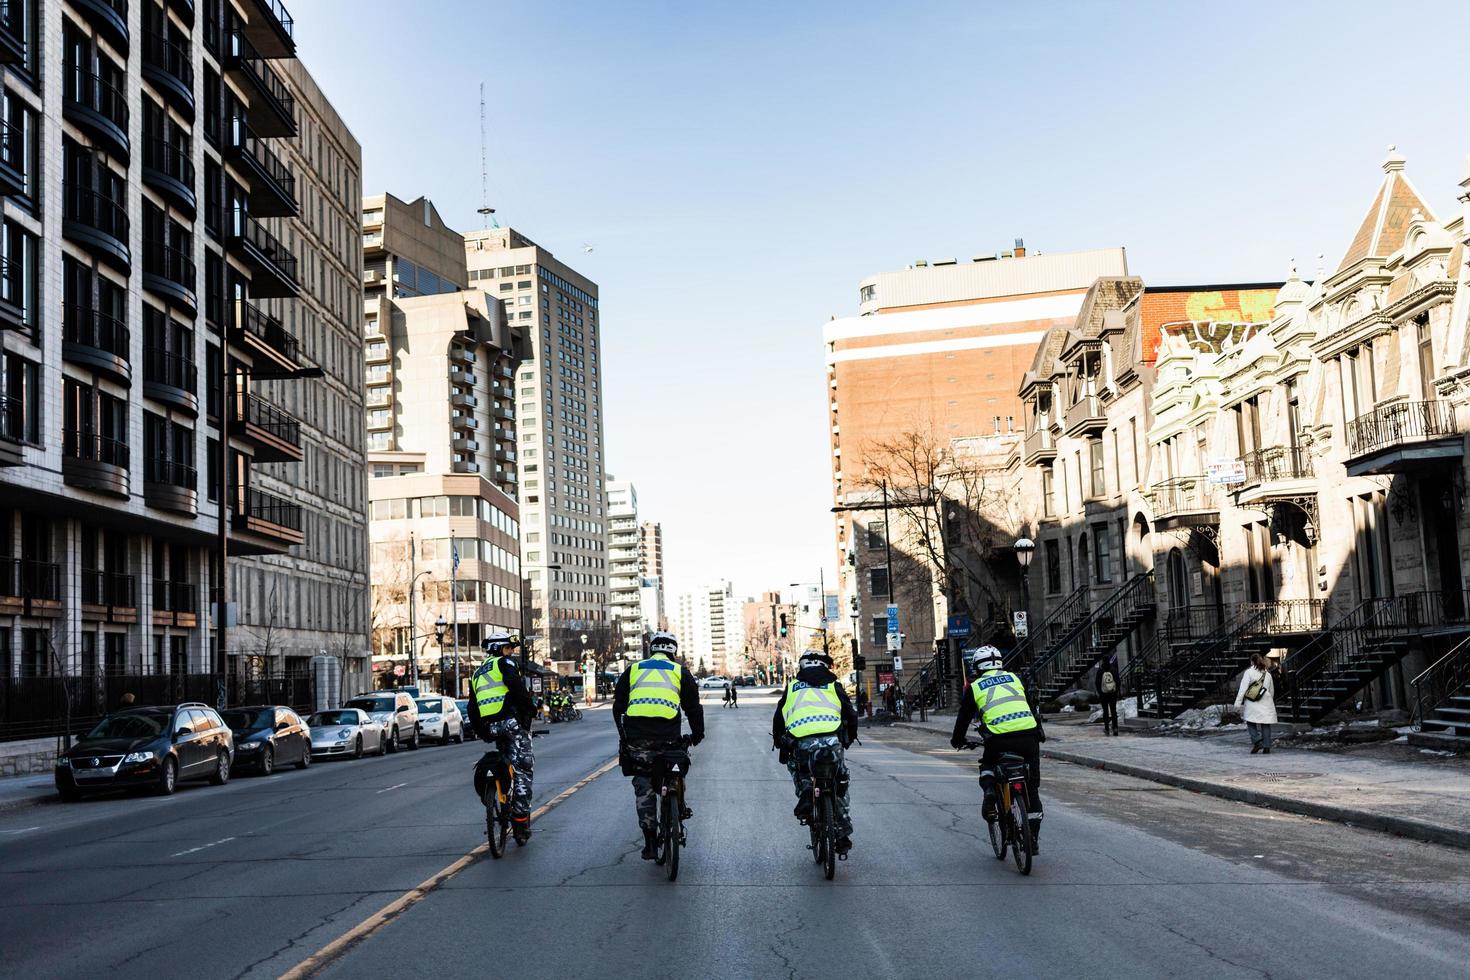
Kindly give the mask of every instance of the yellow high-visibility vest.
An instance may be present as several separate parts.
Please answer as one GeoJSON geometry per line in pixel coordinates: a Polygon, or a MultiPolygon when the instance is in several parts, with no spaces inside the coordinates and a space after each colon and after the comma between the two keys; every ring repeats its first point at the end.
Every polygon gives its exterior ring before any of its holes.
{"type": "Polygon", "coordinates": [[[679,716],[682,675],[681,666],[659,655],[654,655],[631,667],[627,716],[672,720],[679,716]]]}
{"type": "Polygon", "coordinates": [[[838,731],[841,726],[841,704],[836,692],[836,683],[819,686],[812,686],[800,681],[790,681],[787,686],[782,711],[783,722],[788,734],[795,738],[829,734],[838,731]]]}
{"type": "Polygon", "coordinates": [[[1002,670],[988,672],[972,683],[971,690],[984,727],[993,734],[1003,734],[1031,730],[1037,727],[1037,722],[1031,711],[1022,683],[1015,674],[1002,670]]]}

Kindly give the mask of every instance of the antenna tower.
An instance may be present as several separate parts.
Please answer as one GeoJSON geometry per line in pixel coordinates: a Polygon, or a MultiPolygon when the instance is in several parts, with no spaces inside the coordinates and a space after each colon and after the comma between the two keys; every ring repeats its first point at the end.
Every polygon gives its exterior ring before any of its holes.
{"type": "Polygon", "coordinates": [[[482,202],[478,211],[484,218],[484,228],[499,227],[498,221],[494,217],[495,209],[489,206],[488,199],[488,176],[485,95],[485,86],[482,80],[479,88],[481,171],[482,193],[482,202]]]}

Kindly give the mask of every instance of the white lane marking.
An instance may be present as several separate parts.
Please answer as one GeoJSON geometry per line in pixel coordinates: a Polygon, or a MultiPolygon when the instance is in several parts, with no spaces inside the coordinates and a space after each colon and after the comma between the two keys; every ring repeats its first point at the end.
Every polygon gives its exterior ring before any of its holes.
{"type": "Polygon", "coordinates": [[[380,795],[389,791],[409,785],[405,782],[403,782],[386,788],[378,791],[377,790],[375,795],[380,795]]]}
{"type": "Polygon", "coordinates": [[[194,853],[235,840],[236,837],[232,836],[217,841],[172,854],[171,857],[178,857],[188,855],[194,853]]]}
{"type": "Polygon", "coordinates": [[[0,835],[17,835],[41,829],[38,825],[30,827],[4,831],[0,831],[0,835]]]}

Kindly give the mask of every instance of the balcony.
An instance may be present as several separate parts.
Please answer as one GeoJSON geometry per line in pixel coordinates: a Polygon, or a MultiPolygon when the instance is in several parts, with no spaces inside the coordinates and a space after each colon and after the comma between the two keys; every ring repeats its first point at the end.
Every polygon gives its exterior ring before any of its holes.
{"type": "Polygon", "coordinates": [[[183,627],[197,626],[198,602],[198,587],[192,582],[154,579],[152,583],[152,597],[153,621],[155,625],[175,625],[183,627]]]}
{"type": "Polygon", "coordinates": [[[1181,528],[1219,526],[1219,508],[1214,489],[1203,476],[1171,478],[1153,486],[1146,493],[1154,514],[1154,528],[1158,530],[1181,528]]]}
{"type": "Polygon", "coordinates": [[[495,372],[499,377],[507,381],[512,381],[514,378],[514,372],[510,366],[502,362],[496,366],[495,372]]]}
{"type": "Polygon", "coordinates": [[[461,435],[455,435],[451,440],[451,449],[456,452],[462,452],[475,453],[479,452],[480,447],[478,441],[472,437],[461,435]]]}
{"type": "Polygon", "coordinates": [[[478,422],[473,416],[465,415],[451,416],[451,427],[455,429],[464,429],[473,431],[478,429],[478,422]]]}
{"type": "Polygon", "coordinates": [[[67,485],[126,498],[129,492],[129,446],[122,440],[83,430],[65,430],[63,434],[63,479],[67,485]]]}
{"type": "Polygon", "coordinates": [[[144,238],[144,267],[143,284],[144,288],[162,297],[171,305],[192,317],[197,311],[197,297],[195,286],[197,279],[196,267],[192,255],[172,245],[153,239],[144,238]]]}
{"type": "Polygon", "coordinates": [[[168,404],[192,416],[196,416],[198,412],[198,371],[195,362],[190,358],[182,354],[155,347],[144,347],[144,396],[168,404]]]}
{"type": "Polygon", "coordinates": [[[144,34],[142,73],[144,78],[156,87],[171,104],[188,118],[193,119],[195,106],[194,87],[194,75],[189,47],[174,42],[158,32],[149,31],[144,34]]]}
{"type": "MultiPolygon", "coordinates": [[[[126,55],[129,47],[128,12],[129,5],[127,0],[70,0],[90,24],[101,32],[126,55]]],[[[14,6],[15,0],[10,1],[14,6]]]]}
{"type": "Polygon", "coordinates": [[[474,352],[465,348],[456,346],[449,349],[449,358],[451,362],[458,364],[474,365],[476,359],[474,352]]]}
{"type": "Polygon", "coordinates": [[[366,398],[365,406],[372,407],[385,407],[392,404],[392,395],[390,390],[384,387],[378,387],[369,389],[366,398]]]}
{"type": "MultiPolygon", "coordinates": [[[[376,253],[381,252],[384,247],[384,238],[383,234],[380,230],[379,232],[371,232],[363,234],[363,249],[365,254],[376,253]]],[[[373,281],[369,279],[369,284],[373,281]]]]}
{"type": "Polygon", "coordinates": [[[80,587],[81,611],[83,620],[136,623],[138,605],[136,576],[129,574],[83,569],[80,573],[80,587]]]}
{"type": "Polygon", "coordinates": [[[514,420],[515,416],[513,407],[509,405],[501,403],[497,403],[493,413],[495,418],[506,421],[514,420]]]}
{"type": "Polygon", "coordinates": [[[232,433],[255,446],[254,459],[258,462],[301,462],[303,455],[299,421],[252,392],[240,392],[233,401],[232,433]]]}
{"type": "Polygon", "coordinates": [[[230,333],[231,342],[273,362],[275,366],[288,371],[298,368],[299,345],[297,338],[289,334],[279,320],[245,300],[239,300],[236,304],[235,314],[230,333]]]}
{"type": "Polygon", "coordinates": [[[192,27],[195,22],[195,9],[194,0],[167,0],[168,5],[177,13],[186,25],[192,27]]]}
{"type": "Polygon", "coordinates": [[[1107,421],[1097,395],[1089,394],[1083,396],[1067,409],[1065,419],[1065,431],[1068,436],[1083,436],[1099,433],[1107,427],[1107,421]]]}
{"type": "Polygon", "coordinates": [[[1038,419],[1037,424],[1038,428],[1026,436],[1024,444],[1024,461],[1026,465],[1038,465],[1055,459],[1056,449],[1054,437],[1048,420],[1043,417],[1038,419]]]}
{"type": "Polygon", "coordinates": [[[123,321],[96,310],[65,305],[63,309],[63,358],[70,362],[80,364],[103,373],[121,385],[128,386],[131,381],[130,354],[130,331],[123,321]]]}
{"type": "Polygon", "coordinates": [[[1243,489],[1284,482],[1311,480],[1314,476],[1313,463],[1310,454],[1303,446],[1279,446],[1261,449],[1245,454],[1242,459],[1246,479],[1239,489],[1243,489]]]}
{"type": "Polygon", "coordinates": [[[501,448],[496,448],[495,457],[498,462],[508,464],[514,464],[517,460],[517,455],[515,451],[501,448]]]}
{"type": "Polygon", "coordinates": [[[243,119],[237,117],[232,120],[231,137],[228,149],[230,160],[247,173],[250,185],[249,198],[250,209],[253,214],[265,217],[298,216],[299,212],[295,178],[288,166],[275,155],[260,138],[255,135],[243,119]]]}
{"type": "Polygon", "coordinates": [[[494,438],[499,442],[515,444],[516,440],[516,429],[497,425],[494,431],[494,438]]]}
{"type": "Polygon", "coordinates": [[[93,73],[68,64],[66,68],[63,113],[65,118],[86,132],[123,163],[128,161],[130,154],[128,131],[130,115],[125,93],[93,73]]]}
{"type": "Polygon", "coordinates": [[[367,344],[364,350],[365,362],[369,364],[380,363],[385,364],[391,362],[392,352],[386,343],[380,343],[367,344]]]}
{"type": "Polygon", "coordinates": [[[247,488],[236,494],[236,505],[233,509],[232,524],[236,530],[260,538],[259,543],[239,541],[233,551],[244,554],[277,552],[291,545],[304,542],[302,507],[278,496],[252,488],[247,488]]]}
{"type": "Polygon", "coordinates": [[[24,133],[20,128],[11,126],[7,121],[0,120],[0,196],[20,195],[26,188],[26,172],[28,168],[25,151],[24,133]]]}
{"type": "Polygon", "coordinates": [[[480,466],[477,462],[469,461],[455,461],[451,463],[452,473],[463,474],[476,474],[480,472],[480,466]]]}
{"type": "Polygon", "coordinates": [[[60,611],[61,589],[61,565],[57,563],[20,559],[16,565],[19,593],[29,615],[54,615],[60,611]]]}
{"type": "Polygon", "coordinates": [[[1347,475],[1355,476],[1413,472],[1462,458],[1464,452],[1462,430],[1457,421],[1454,406],[1443,400],[1397,402],[1382,406],[1353,420],[1347,427],[1348,458],[1345,462],[1347,475]]]}
{"type": "Polygon", "coordinates": [[[0,466],[18,466],[23,464],[22,446],[24,439],[24,404],[20,398],[8,396],[0,396],[0,466]]]}
{"type": "Polygon", "coordinates": [[[241,208],[236,208],[233,212],[227,242],[237,256],[252,269],[250,293],[258,297],[295,297],[299,295],[296,257],[264,227],[262,223],[241,208]]]}
{"type": "Polygon", "coordinates": [[[245,35],[238,32],[230,34],[224,68],[232,72],[250,95],[249,123],[257,135],[265,137],[296,137],[298,129],[294,96],[267,63],[258,53],[245,35]]]}
{"type": "Polygon", "coordinates": [[[20,64],[24,62],[27,48],[25,10],[25,5],[17,0],[4,0],[0,5],[0,64],[20,64]]]}
{"type": "Polygon", "coordinates": [[[449,375],[452,383],[457,384],[461,384],[473,387],[477,382],[477,377],[472,370],[456,366],[451,368],[449,375]]]}
{"type": "Polygon", "coordinates": [[[175,460],[160,458],[149,458],[144,463],[144,498],[148,506],[191,517],[196,516],[198,499],[197,488],[197,474],[194,467],[175,460]]]}
{"type": "Polygon", "coordinates": [[[158,192],[191,217],[196,214],[197,202],[195,190],[196,171],[188,152],[162,138],[145,138],[143,158],[143,182],[158,192]]]}
{"type": "Polygon", "coordinates": [[[64,185],[63,234],[69,239],[85,247],[98,258],[124,273],[131,272],[131,255],[129,245],[130,222],[125,206],[93,189],[68,183],[64,185]]]}
{"type": "Polygon", "coordinates": [[[294,36],[294,21],[285,7],[277,0],[244,0],[243,6],[249,19],[241,28],[247,39],[264,58],[294,58],[296,51],[294,36]]]}
{"type": "Polygon", "coordinates": [[[473,394],[463,393],[455,393],[450,395],[450,404],[455,407],[464,408],[473,408],[477,406],[477,400],[473,394]]]}

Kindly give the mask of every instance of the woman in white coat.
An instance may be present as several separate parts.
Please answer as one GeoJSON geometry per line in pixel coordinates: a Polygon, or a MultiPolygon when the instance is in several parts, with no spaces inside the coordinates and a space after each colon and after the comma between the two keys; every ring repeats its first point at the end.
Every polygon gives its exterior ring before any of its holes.
{"type": "Polygon", "coordinates": [[[1274,681],[1269,670],[1269,663],[1263,655],[1256,654],[1251,657],[1251,665],[1242,675],[1235,705],[1241,708],[1252,742],[1251,754],[1271,752],[1271,728],[1278,720],[1274,697],[1274,681]]]}

